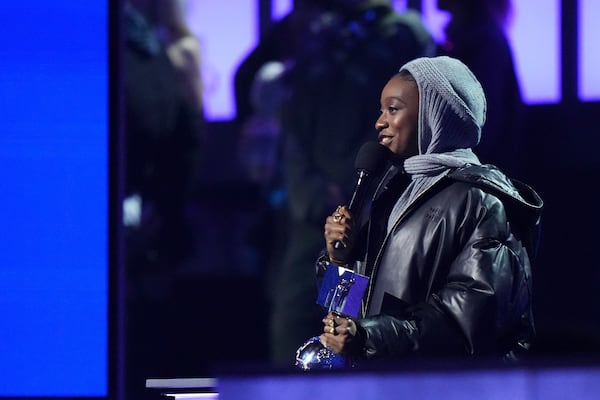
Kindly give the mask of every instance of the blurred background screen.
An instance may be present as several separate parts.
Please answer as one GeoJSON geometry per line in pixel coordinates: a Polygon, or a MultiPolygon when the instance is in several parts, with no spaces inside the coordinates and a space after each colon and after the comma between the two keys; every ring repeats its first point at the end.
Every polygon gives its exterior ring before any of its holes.
{"type": "Polygon", "coordinates": [[[600,100],[600,74],[597,73],[600,68],[600,52],[598,49],[597,39],[600,34],[600,26],[597,22],[597,18],[600,13],[600,2],[592,0],[580,0],[578,14],[579,18],[578,43],[579,44],[578,51],[579,80],[578,85],[579,98],[583,101],[596,101],[600,100]]]}
{"type": "MultiPolygon", "coordinates": [[[[188,1],[186,7],[187,21],[201,42],[204,64],[202,68],[205,85],[205,102],[207,118],[212,121],[230,120],[236,116],[233,101],[232,76],[238,65],[259,40],[258,11],[256,2],[242,2],[236,5],[236,13],[231,13],[229,4],[225,2],[188,1]],[[230,31],[235,27],[235,35],[230,31]]],[[[522,89],[524,102],[531,105],[560,103],[561,99],[561,22],[561,0],[531,0],[526,2],[514,1],[507,27],[507,31],[515,60],[515,66],[522,89]]],[[[594,33],[599,33],[591,22],[592,16],[597,15],[595,1],[582,0],[580,4],[581,10],[580,52],[581,84],[580,96],[582,100],[594,99],[600,91],[595,89],[592,72],[599,65],[597,52],[592,51],[594,33]]],[[[423,0],[421,4],[424,23],[438,42],[444,39],[443,29],[449,18],[447,12],[437,9],[436,0],[423,0]]],[[[290,11],[293,5],[291,0],[271,0],[271,15],[274,20],[280,19],[290,11]]],[[[405,10],[408,6],[406,0],[396,0],[391,2],[397,10],[405,10]]]]}
{"type": "Polygon", "coordinates": [[[108,0],[85,1],[65,0],[57,2],[28,0],[4,3],[0,9],[0,22],[3,32],[0,36],[0,172],[0,357],[0,397],[103,397],[107,395],[108,299],[108,237],[108,0]]]}

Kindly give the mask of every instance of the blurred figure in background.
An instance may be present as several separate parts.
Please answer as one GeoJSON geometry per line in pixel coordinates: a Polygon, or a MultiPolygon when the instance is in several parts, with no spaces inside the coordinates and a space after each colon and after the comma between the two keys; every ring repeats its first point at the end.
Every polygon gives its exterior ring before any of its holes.
{"type": "MultiPolygon", "coordinates": [[[[204,121],[203,94],[203,83],[201,75],[201,51],[198,39],[191,30],[186,21],[184,11],[186,0],[163,0],[154,2],[161,22],[158,27],[158,33],[166,49],[167,54],[175,70],[182,91],[201,120],[204,121]]],[[[136,2],[148,0],[132,0],[136,2]]]]}
{"type": "Polygon", "coordinates": [[[293,60],[302,47],[301,38],[301,33],[309,29],[309,25],[313,15],[323,8],[320,0],[294,0],[294,6],[291,12],[273,24],[255,47],[242,61],[235,72],[234,81],[234,88],[236,111],[236,125],[240,128],[257,110],[256,98],[251,87],[256,86],[255,80],[259,79],[258,72],[269,62],[277,62],[285,64],[293,60]]]}
{"type": "Polygon", "coordinates": [[[238,129],[238,157],[246,178],[251,186],[256,199],[249,228],[243,237],[253,257],[253,261],[262,278],[267,278],[264,272],[268,267],[272,252],[283,237],[283,233],[276,230],[276,223],[283,217],[285,194],[281,180],[281,153],[280,148],[281,126],[281,107],[286,94],[286,88],[283,81],[286,73],[286,65],[281,61],[268,61],[255,74],[248,94],[251,113],[247,115],[238,129]]]}
{"type": "Polygon", "coordinates": [[[290,90],[288,82],[291,68],[301,51],[306,34],[315,18],[327,10],[326,1],[316,0],[295,0],[293,10],[272,25],[267,33],[241,63],[236,71],[234,80],[236,111],[235,125],[238,137],[238,159],[245,176],[257,195],[252,224],[246,235],[246,240],[254,255],[254,261],[261,270],[266,286],[271,287],[272,274],[270,270],[279,266],[271,266],[271,261],[281,259],[285,240],[285,232],[281,230],[282,223],[287,217],[285,202],[286,194],[283,186],[281,153],[282,141],[282,109],[290,90]]]}
{"type": "Polygon", "coordinates": [[[185,206],[196,174],[201,139],[203,135],[204,124],[198,50],[197,43],[185,25],[178,0],[132,0],[126,4],[126,47],[124,57],[124,67],[126,155],[126,225],[130,227],[136,245],[143,247],[138,254],[133,248],[130,254],[141,257],[135,263],[147,271],[150,266],[175,265],[189,249],[183,248],[189,239],[184,216],[185,206]]]}
{"type": "MultiPolygon", "coordinates": [[[[356,154],[361,144],[373,136],[372,122],[378,114],[378,89],[399,66],[416,57],[434,54],[435,48],[431,36],[422,25],[419,15],[412,12],[399,15],[386,0],[343,0],[315,1],[296,1],[296,8],[288,20],[288,36],[284,42],[292,48],[273,52],[271,57],[283,64],[284,70],[280,77],[284,90],[280,113],[281,183],[287,196],[284,216],[287,236],[273,241],[269,279],[271,359],[275,365],[293,366],[296,349],[319,327],[323,312],[315,303],[317,292],[313,279],[314,255],[321,249],[323,237],[323,220],[332,206],[348,201],[356,179],[354,164],[356,154]]],[[[277,231],[277,225],[266,226],[265,230],[277,231]]]]}
{"type": "Polygon", "coordinates": [[[128,388],[134,391],[144,389],[144,380],[147,376],[170,372],[168,358],[177,356],[166,340],[170,324],[170,287],[178,267],[191,252],[191,227],[186,223],[185,212],[198,164],[200,145],[204,127],[199,70],[199,51],[197,43],[186,26],[177,0],[131,0],[125,4],[125,43],[123,64],[125,115],[125,194],[124,211],[128,314],[127,341],[129,368],[127,372],[128,388]]]}
{"type": "Polygon", "coordinates": [[[474,150],[483,162],[497,165],[510,175],[517,178],[522,177],[525,172],[525,155],[528,142],[524,129],[523,112],[523,105],[519,83],[516,76],[511,48],[506,35],[505,29],[511,10],[511,0],[438,0],[437,7],[451,14],[451,18],[445,29],[446,42],[440,45],[439,54],[453,57],[462,61],[471,69],[483,86],[488,101],[489,117],[483,130],[482,141],[474,150]]]}

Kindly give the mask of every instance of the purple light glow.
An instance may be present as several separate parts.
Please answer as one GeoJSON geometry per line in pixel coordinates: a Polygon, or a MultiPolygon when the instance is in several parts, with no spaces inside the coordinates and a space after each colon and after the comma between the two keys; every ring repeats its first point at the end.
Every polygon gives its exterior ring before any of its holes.
{"type": "Polygon", "coordinates": [[[448,12],[439,10],[437,7],[437,0],[424,0],[422,3],[422,14],[424,23],[431,33],[434,39],[438,43],[442,43],[445,39],[444,27],[448,23],[450,16],[448,12]]]}
{"type": "Polygon", "coordinates": [[[596,18],[600,15],[600,3],[596,0],[579,0],[579,19],[578,23],[579,29],[578,35],[579,51],[579,58],[578,62],[579,70],[579,83],[578,92],[580,100],[585,101],[596,101],[600,100],[600,75],[598,72],[600,69],[600,49],[598,48],[597,39],[600,35],[600,26],[596,18]]]}
{"type": "Polygon", "coordinates": [[[273,0],[271,4],[271,15],[273,20],[278,20],[282,18],[286,15],[292,10],[293,6],[293,0],[273,0]]]}
{"type": "Polygon", "coordinates": [[[403,11],[407,9],[408,5],[408,1],[406,0],[391,0],[391,3],[395,10],[396,9],[398,11],[403,11]]]}
{"type": "Polygon", "coordinates": [[[486,399],[491,400],[516,399],[528,400],[573,398],[578,399],[597,399],[600,392],[600,372],[598,368],[581,367],[558,369],[513,369],[448,371],[444,372],[438,371],[370,373],[320,374],[309,376],[303,374],[279,376],[227,377],[219,378],[219,390],[221,397],[233,400],[283,400],[329,400],[331,396],[331,388],[335,387],[335,396],[347,400],[382,400],[403,398],[402,393],[407,393],[416,398],[423,400],[436,400],[441,398],[448,400],[486,399]]]}
{"type": "MultiPolygon", "coordinates": [[[[205,86],[205,112],[208,120],[228,120],[235,117],[235,110],[232,87],[235,70],[245,55],[256,45],[258,38],[258,13],[256,1],[237,2],[234,10],[228,2],[193,1],[187,3],[187,19],[200,41],[203,59],[202,73],[205,86]]],[[[547,104],[561,102],[561,83],[560,0],[529,0],[525,1],[513,1],[513,16],[507,32],[511,44],[524,101],[528,104],[547,104]]],[[[600,13],[600,4],[593,0],[580,0],[580,81],[579,94],[581,99],[592,100],[600,98],[600,76],[594,73],[600,63],[600,52],[594,51],[592,38],[600,34],[592,19],[600,13]]],[[[437,9],[437,0],[423,0],[423,20],[437,42],[444,41],[443,29],[449,18],[449,14],[437,9]]],[[[289,12],[293,5],[293,0],[273,0],[271,11],[274,19],[279,19],[289,12]]],[[[392,0],[394,7],[401,12],[406,8],[407,0],[392,0]]]]}
{"type": "Polygon", "coordinates": [[[560,0],[529,0],[520,2],[513,1],[513,18],[508,30],[508,34],[511,44],[522,91],[524,101],[529,104],[545,104],[561,102],[561,21],[560,0]]]}
{"type": "MultiPolygon", "coordinates": [[[[512,47],[516,70],[525,103],[532,104],[555,103],[561,101],[560,32],[560,0],[529,0],[527,1],[513,1],[513,8],[512,17],[507,30],[509,41],[512,47]]],[[[423,0],[423,21],[430,30],[436,41],[441,42],[445,37],[443,29],[448,20],[449,14],[437,9],[437,0],[423,0]]]]}
{"type": "Polygon", "coordinates": [[[205,115],[209,121],[234,119],[235,113],[235,107],[233,103],[233,77],[238,65],[249,51],[256,45],[258,36],[258,13],[256,1],[245,1],[235,2],[235,8],[230,2],[224,1],[219,2],[207,1],[189,1],[187,5],[186,16],[192,30],[200,41],[202,56],[202,77],[204,84],[204,93],[205,115]]]}

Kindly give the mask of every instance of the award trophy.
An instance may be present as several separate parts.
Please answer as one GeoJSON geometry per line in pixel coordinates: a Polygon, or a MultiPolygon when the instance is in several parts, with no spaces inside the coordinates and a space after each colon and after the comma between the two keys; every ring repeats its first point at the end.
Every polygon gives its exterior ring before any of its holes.
{"type": "MultiPolygon", "coordinates": [[[[317,302],[330,312],[346,317],[357,317],[360,312],[362,300],[368,284],[369,278],[346,268],[329,263],[326,270],[325,275],[318,294],[317,302]]],[[[394,155],[388,148],[375,141],[370,141],[363,144],[359,150],[355,162],[355,166],[357,174],[357,180],[353,195],[348,207],[350,211],[355,212],[359,215],[373,178],[383,171],[394,155]]],[[[296,352],[296,366],[304,370],[317,369],[328,369],[351,366],[350,362],[344,357],[333,352],[321,344],[318,335],[307,340],[296,352]]],[[[337,248],[339,242],[334,245],[337,248]]]]}
{"type": "MultiPolygon", "coordinates": [[[[361,303],[368,284],[369,278],[346,268],[340,267],[329,263],[317,297],[317,303],[329,311],[344,317],[357,317],[360,312],[361,303]]],[[[303,370],[330,369],[350,366],[348,360],[341,355],[335,353],[321,344],[318,335],[307,340],[296,352],[296,366],[303,370]]]]}

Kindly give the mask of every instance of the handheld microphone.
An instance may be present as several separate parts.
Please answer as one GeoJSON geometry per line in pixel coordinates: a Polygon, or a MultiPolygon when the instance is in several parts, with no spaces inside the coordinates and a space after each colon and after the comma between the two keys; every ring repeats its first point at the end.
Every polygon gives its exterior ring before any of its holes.
{"type": "MultiPolygon", "coordinates": [[[[373,176],[379,174],[386,165],[388,160],[392,158],[393,153],[386,147],[374,141],[370,141],[363,144],[359,150],[355,162],[355,167],[357,174],[357,179],[354,191],[351,198],[348,208],[351,213],[358,214],[362,209],[370,182],[373,176]]],[[[340,249],[343,245],[339,240],[334,243],[334,249],[340,249]]]]}

